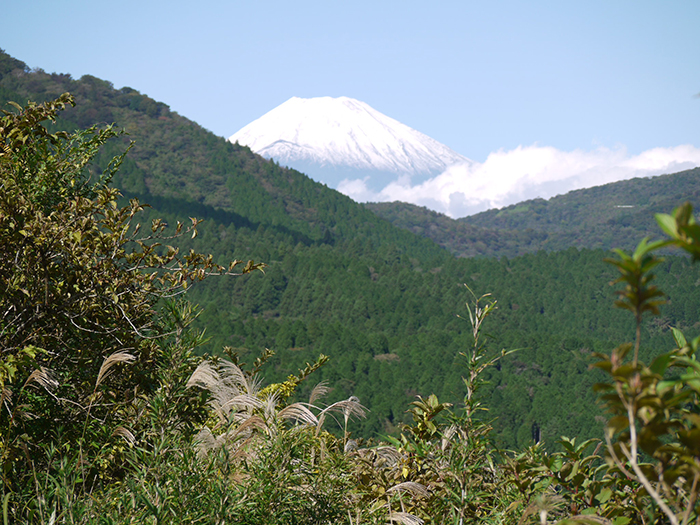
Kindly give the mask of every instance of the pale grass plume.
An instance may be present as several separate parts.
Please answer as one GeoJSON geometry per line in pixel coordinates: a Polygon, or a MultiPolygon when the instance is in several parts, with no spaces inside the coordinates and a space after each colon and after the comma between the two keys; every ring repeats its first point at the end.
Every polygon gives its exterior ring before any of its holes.
{"type": "Polygon", "coordinates": [[[198,433],[195,439],[195,445],[199,454],[200,458],[204,459],[208,452],[218,449],[220,445],[219,439],[215,436],[207,426],[204,426],[198,433]]]}
{"type": "Polygon", "coordinates": [[[406,492],[416,497],[428,497],[430,493],[428,489],[423,485],[419,483],[410,481],[406,481],[391,487],[386,491],[387,493],[396,492],[406,492]]]}
{"type": "Polygon", "coordinates": [[[254,417],[260,418],[263,422],[266,429],[267,425],[265,422],[260,416],[252,414],[249,412],[230,412],[227,417],[222,415],[223,419],[218,426],[224,426],[228,428],[234,427],[242,424],[254,417]]]}
{"type": "Polygon", "coordinates": [[[237,395],[228,400],[221,405],[222,410],[227,413],[232,409],[238,412],[251,412],[257,409],[263,409],[266,405],[256,397],[246,393],[237,395]]]}
{"type": "Polygon", "coordinates": [[[188,387],[197,386],[204,389],[212,391],[219,389],[236,393],[234,395],[245,393],[257,393],[251,386],[249,380],[238,366],[226,360],[221,360],[216,363],[208,360],[202,362],[193,373],[187,384],[188,387]]]}
{"type": "Polygon", "coordinates": [[[300,403],[294,403],[284,408],[279,412],[278,417],[283,420],[295,421],[302,424],[315,427],[319,424],[318,418],[313,414],[309,408],[300,403]]]}
{"type": "Polygon", "coordinates": [[[232,451],[231,460],[233,462],[241,460],[252,460],[258,457],[258,453],[264,446],[260,433],[255,433],[238,442],[238,446],[232,451]]]}
{"type": "MultiPolygon", "coordinates": [[[[35,383],[50,392],[57,388],[59,384],[52,376],[51,370],[48,369],[42,366],[32,372],[25,382],[23,388],[32,384],[35,383]]],[[[5,397],[5,393],[3,390],[3,398],[5,397]]]]}
{"type": "MultiPolygon", "coordinates": [[[[320,433],[326,418],[329,414],[337,421],[333,414],[343,414],[346,427],[349,419],[353,417],[365,417],[366,410],[355,396],[334,403],[322,410],[310,403],[293,403],[287,406],[281,405],[279,396],[273,392],[264,395],[267,390],[261,390],[258,378],[245,373],[236,365],[227,361],[204,361],[197,368],[187,382],[187,388],[198,387],[210,392],[209,406],[219,419],[219,423],[211,429],[203,429],[198,437],[198,450],[201,455],[218,448],[225,447],[233,454],[249,456],[257,452],[265,438],[275,438],[283,429],[285,424],[315,429],[316,435],[320,433]]],[[[321,383],[312,390],[311,400],[317,400],[330,390],[325,383],[321,383]]]]}
{"type": "Polygon", "coordinates": [[[450,425],[444,433],[441,440],[441,448],[443,452],[447,450],[453,439],[458,430],[456,425],[450,425]]]}
{"type": "MultiPolygon", "coordinates": [[[[400,483],[391,487],[386,491],[387,495],[394,493],[399,494],[399,499],[402,513],[397,513],[406,517],[406,519],[418,518],[405,512],[405,508],[403,499],[401,496],[406,493],[413,497],[425,497],[429,496],[429,490],[423,485],[416,482],[407,481],[407,482],[400,483]]],[[[392,515],[391,508],[391,500],[387,500],[387,505],[390,515],[392,515]]],[[[400,520],[395,520],[402,523],[400,520]]]]}
{"type": "Polygon", "coordinates": [[[254,454],[254,447],[251,445],[260,437],[260,433],[269,434],[268,426],[260,416],[254,415],[247,418],[239,425],[234,427],[230,430],[217,436],[216,437],[208,427],[204,427],[198,434],[196,438],[196,444],[199,456],[203,459],[209,452],[218,450],[225,446],[232,455],[230,459],[235,459],[243,455],[248,456],[254,454]]]}
{"type": "Polygon", "coordinates": [[[198,433],[195,439],[195,445],[200,459],[205,459],[208,453],[220,449],[225,443],[226,437],[225,433],[219,436],[215,436],[208,427],[204,426],[198,433]]]}
{"type": "Polygon", "coordinates": [[[252,395],[256,395],[260,389],[260,381],[256,375],[250,376],[246,375],[238,366],[231,362],[226,360],[221,360],[219,363],[220,375],[221,380],[228,386],[239,391],[241,393],[246,393],[252,395]]]}
{"type": "Polygon", "coordinates": [[[376,453],[375,466],[378,467],[384,467],[395,468],[399,463],[402,458],[402,454],[392,446],[381,446],[372,450],[376,453]]]}
{"type": "Polygon", "coordinates": [[[358,455],[362,460],[372,464],[373,468],[377,470],[387,469],[393,472],[397,470],[403,455],[394,447],[385,445],[372,448],[358,448],[356,442],[351,453],[358,455]]]}
{"type": "Polygon", "coordinates": [[[278,396],[273,393],[266,397],[264,402],[263,409],[263,416],[270,428],[270,430],[276,431],[276,427],[275,423],[277,419],[277,411],[279,400],[278,396]]]}
{"type": "Polygon", "coordinates": [[[237,415],[241,412],[251,414],[255,410],[265,410],[266,404],[257,397],[260,387],[260,383],[256,376],[249,377],[236,365],[228,361],[223,360],[216,364],[209,361],[203,361],[192,374],[187,383],[187,388],[198,387],[208,391],[211,395],[209,402],[210,406],[223,422],[228,422],[231,418],[240,419],[237,415]]]}
{"type": "Polygon", "coordinates": [[[280,421],[293,421],[306,425],[315,426],[319,432],[327,416],[332,413],[343,413],[346,427],[349,419],[353,417],[365,417],[366,410],[355,396],[332,404],[319,412],[318,417],[311,411],[315,408],[313,403],[331,390],[325,382],[319,383],[312,391],[309,404],[295,403],[279,410],[279,397],[272,393],[263,399],[259,396],[261,383],[257,376],[246,375],[236,364],[223,360],[215,364],[210,361],[202,362],[187,381],[187,388],[197,386],[211,393],[210,406],[224,423],[243,422],[254,413],[260,414],[265,421],[268,435],[276,434],[276,423],[280,421]]]}
{"type": "Polygon", "coordinates": [[[349,439],[345,444],[344,449],[345,454],[348,454],[358,450],[358,445],[357,441],[353,439],[349,439]]]}
{"type": "Polygon", "coordinates": [[[13,393],[9,385],[4,385],[0,394],[0,408],[3,406],[8,406],[9,411],[9,405],[11,402],[13,393]]]}
{"type": "Polygon", "coordinates": [[[231,435],[235,437],[252,435],[256,431],[260,431],[265,433],[269,433],[268,427],[264,419],[257,415],[253,415],[240,424],[231,435]]]}
{"type": "Polygon", "coordinates": [[[347,427],[348,420],[353,417],[362,418],[366,417],[367,409],[362,405],[357,397],[352,396],[347,399],[336,402],[330,405],[321,411],[318,417],[318,423],[317,428],[319,432],[323,425],[328,414],[333,412],[338,413],[342,413],[344,417],[345,427],[347,427]]]}
{"type": "Polygon", "coordinates": [[[120,363],[129,364],[136,360],[136,357],[125,351],[119,351],[112,354],[104,360],[102,365],[99,371],[95,386],[95,390],[99,387],[102,382],[112,373],[113,367],[120,363]]]}
{"type": "Polygon", "coordinates": [[[190,377],[186,385],[187,388],[197,386],[203,389],[208,390],[217,385],[219,381],[219,376],[218,372],[209,361],[203,361],[197,367],[190,377]]]}
{"type": "Polygon", "coordinates": [[[329,393],[331,390],[326,381],[322,381],[315,386],[312,391],[309,398],[309,405],[313,405],[319,400],[329,393]]]}
{"type": "Polygon", "coordinates": [[[210,406],[222,422],[227,422],[226,404],[240,393],[240,389],[234,389],[227,385],[223,381],[218,369],[209,361],[203,361],[195,370],[190,377],[186,385],[187,388],[198,387],[209,392],[211,396],[209,403],[210,406]]]}
{"type": "Polygon", "coordinates": [[[114,430],[113,435],[121,437],[125,439],[130,446],[136,444],[136,438],[130,430],[123,426],[119,426],[114,430]]]}
{"type": "Polygon", "coordinates": [[[549,493],[539,495],[527,508],[526,508],[517,525],[523,525],[527,522],[527,518],[535,513],[539,516],[541,525],[546,525],[547,523],[548,514],[557,510],[563,505],[563,498],[555,494],[549,493]]]}
{"type": "Polygon", "coordinates": [[[420,518],[416,516],[409,513],[403,512],[391,512],[387,518],[389,523],[397,523],[401,525],[423,525],[424,521],[420,518]]]}

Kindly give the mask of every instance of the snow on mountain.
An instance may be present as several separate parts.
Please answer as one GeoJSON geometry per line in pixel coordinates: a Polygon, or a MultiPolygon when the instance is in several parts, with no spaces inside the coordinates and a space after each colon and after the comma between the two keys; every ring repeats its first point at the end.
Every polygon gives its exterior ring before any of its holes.
{"type": "Polygon", "coordinates": [[[471,163],[471,161],[431,138],[375,110],[365,103],[348,97],[323,97],[306,99],[294,97],[243,128],[229,138],[231,142],[249,146],[254,151],[281,164],[297,169],[335,188],[343,180],[364,179],[368,188],[378,190],[397,178],[417,182],[441,173],[448,167],[460,163],[471,163]]]}

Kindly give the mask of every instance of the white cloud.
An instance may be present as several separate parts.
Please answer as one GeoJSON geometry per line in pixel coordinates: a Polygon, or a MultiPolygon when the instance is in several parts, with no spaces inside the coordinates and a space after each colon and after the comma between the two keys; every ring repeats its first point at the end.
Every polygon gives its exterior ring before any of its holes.
{"type": "Polygon", "coordinates": [[[454,217],[466,216],[486,209],[503,207],[520,201],[539,197],[547,198],[570,191],[637,177],[645,177],[676,172],[700,166],[700,149],[688,144],[670,148],[654,148],[637,155],[628,155],[625,148],[610,149],[600,148],[590,151],[576,150],[567,152],[548,147],[534,145],[507,151],[501,150],[490,154],[485,162],[454,165],[438,176],[412,186],[408,179],[398,179],[377,192],[369,190],[365,179],[343,180],[337,189],[359,202],[386,202],[399,200],[427,207],[454,217]]]}

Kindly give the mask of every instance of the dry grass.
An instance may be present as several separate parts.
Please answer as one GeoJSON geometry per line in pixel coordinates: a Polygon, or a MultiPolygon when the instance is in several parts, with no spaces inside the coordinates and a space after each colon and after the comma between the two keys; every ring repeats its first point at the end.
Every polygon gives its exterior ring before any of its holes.
{"type": "Polygon", "coordinates": [[[402,525],[423,525],[424,521],[420,518],[409,513],[403,512],[391,512],[387,518],[390,523],[398,523],[402,525]]]}
{"type": "Polygon", "coordinates": [[[129,364],[136,360],[136,357],[125,351],[118,351],[106,358],[100,368],[95,385],[95,391],[99,387],[102,382],[112,373],[113,367],[120,363],[129,364]]]}
{"type": "MultiPolygon", "coordinates": [[[[52,376],[50,370],[42,366],[40,368],[33,371],[24,383],[23,388],[34,383],[39,385],[48,391],[52,391],[58,386],[58,382],[52,376]]],[[[3,396],[4,398],[4,391],[3,396]]]]}
{"type": "Polygon", "coordinates": [[[393,486],[387,489],[387,493],[396,492],[405,492],[409,493],[414,496],[419,497],[428,497],[430,494],[429,490],[422,484],[410,481],[407,481],[393,486]]]}

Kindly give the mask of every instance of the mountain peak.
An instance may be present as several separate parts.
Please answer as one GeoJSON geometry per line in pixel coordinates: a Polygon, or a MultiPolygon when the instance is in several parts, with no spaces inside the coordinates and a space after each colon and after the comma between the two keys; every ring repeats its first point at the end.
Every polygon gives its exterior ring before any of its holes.
{"type": "Polygon", "coordinates": [[[306,173],[334,187],[343,179],[368,178],[368,186],[379,188],[399,177],[429,177],[439,174],[452,164],[471,162],[439,142],[381,113],[362,101],[343,96],[338,98],[328,97],[307,98],[293,97],[243,128],[228,139],[248,146],[255,152],[306,173]]]}

